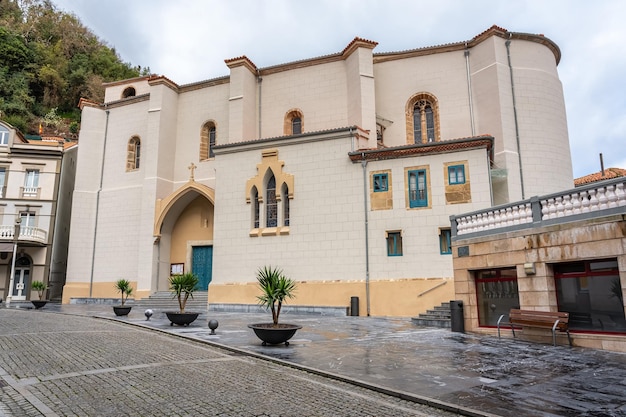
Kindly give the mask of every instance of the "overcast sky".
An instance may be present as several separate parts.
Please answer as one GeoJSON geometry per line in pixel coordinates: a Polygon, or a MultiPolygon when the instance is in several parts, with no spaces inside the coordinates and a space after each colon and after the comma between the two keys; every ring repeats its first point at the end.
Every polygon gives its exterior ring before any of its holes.
{"type": "Polygon", "coordinates": [[[558,70],[564,89],[575,178],[600,170],[599,153],[603,154],[605,168],[614,167],[626,168],[626,0],[600,0],[593,2],[578,0],[521,0],[513,1],[491,0],[379,0],[105,0],[52,0],[59,9],[74,14],[103,41],[115,48],[123,60],[134,66],[150,67],[151,72],[168,77],[179,85],[228,75],[224,60],[245,55],[260,68],[339,52],[356,36],[379,42],[374,52],[392,52],[468,40],[495,24],[510,31],[543,34],[560,46],[562,57],[558,70]]]}

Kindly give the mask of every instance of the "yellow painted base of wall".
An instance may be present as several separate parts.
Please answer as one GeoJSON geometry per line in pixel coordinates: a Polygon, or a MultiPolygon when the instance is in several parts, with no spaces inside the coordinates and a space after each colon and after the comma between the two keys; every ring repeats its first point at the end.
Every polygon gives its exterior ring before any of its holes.
{"type": "MultiPolygon", "coordinates": [[[[432,278],[434,279],[411,279],[376,281],[372,281],[369,286],[370,300],[370,316],[413,317],[445,302],[454,299],[454,287],[452,279],[432,278]]],[[[287,305],[343,307],[350,307],[351,297],[359,297],[359,312],[362,317],[367,315],[366,283],[362,281],[353,281],[349,282],[341,281],[322,281],[318,282],[298,282],[295,298],[287,300],[287,305]]],[[[258,304],[257,296],[260,294],[256,282],[241,284],[210,284],[208,294],[209,304],[258,304]]]]}
{"type": "MultiPolygon", "coordinates": [[[[120,293],[115,288],[115,282],[100,282],[92,284],[91,292],[89,283],[67,283],[63,288],[62,304],[69,304],[72,298],[120,298],[120,293]]],[[[134,290],[130,297],[132,298],[139,299],[150,295],[150,291],[148,290],[137,291],[137,282],[131,282],[131,286],[134,290]]]]}

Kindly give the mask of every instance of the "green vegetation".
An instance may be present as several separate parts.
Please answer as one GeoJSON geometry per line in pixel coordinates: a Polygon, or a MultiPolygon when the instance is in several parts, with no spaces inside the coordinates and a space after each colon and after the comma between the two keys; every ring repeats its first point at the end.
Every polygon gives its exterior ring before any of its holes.
{"type": "Polygon", "coordinates": [[[193,299],[193,292],[198,291],[199,280],[198,276],[190,272],[186,272],[188,273],[174,275],[170,276],[169,282],[170,286],[170,290],[174,296],[174,298],[178,299],[180,313],[184,313],[186,304],[190,296],[193,299]]]}
{"type": "Polygon", "coordinates": [[[44,293],[47,288],[47,286],[43,281],[39,281],[35,280],[37,281],[33,281],[31,285],[32,289],[37,291],[38,292],[39,300],[42,300],[43,298],[44,293]]]}
{"type": "Polygon", "coordinates": [[[258,285],[263,295],[257,296],[261,305],[271,310],[274,325],[277,325],[283,302],[287,299],[293,297],[296,287],[296,282],[292,279],[287,277],[283,274],[282,270],[276,267],[266,266],[258,269],[257,276],[258,285]]]}
{"type": "Polygon", "coordinates": [[[122,61],[114,48],[108,46],[80,22],[76,16],[59,11],[50,0],[0,0],[0,118],[26,134],[38,134],[40,124],[45,133],[71,137],[77,133],[80,114],[77,105],[81,97],[102,103],[104,96],[103,83],[136,77],[149,74],[149,68],[134,67],[122,61]]]}
{"type": "Polygon", "coordinates": [[[124,306],[126,301],[133,291],[130,281],[129,281],[125,279],[120,279],[115,282],[115,289],[119,292],[121,293],[121,306],[124,306]]]}

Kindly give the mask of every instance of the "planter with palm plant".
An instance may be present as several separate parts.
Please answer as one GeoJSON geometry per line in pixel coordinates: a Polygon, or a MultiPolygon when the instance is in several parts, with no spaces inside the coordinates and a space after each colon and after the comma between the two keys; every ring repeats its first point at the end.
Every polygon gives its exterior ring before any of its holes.
{"type": "Polygon", "coordinates": [[[37,310],[38,309],[39,309],[46,305],[48,301],[43,299],[47,286],[43,281],[33,281],[31,285],[31,288],[36,291],[37,291],[39,299],[37,300],[31,300],[31,302],[37,310]]]}
{"type": "Polygon", "coordinates": [[[186,326],[195,321],[200,313],[194,312],[186,312],[185,310],[186,304],[189,298],[193,298],[193,293],[198,290],[199,280],[198,276],[188,271],[187,273],[174,275],[170,276],[169,282],[170,290],[175,298],[178,299],[179,311],[173,311],[165,312],[170,321],[170,325],[173,326],[174,324],[186,326]]]}
{"type": "Polygon", "coordinates": [[[115,287],[116,291],[121,293],[121,305],[113,306],[114,313],[118,316],[126,316],[131,312],[132,306],[124,305],[133,291],[130,281],[124,279],[120,279],[115,282],[115,287]]]}
{"type": "Polygon", "coordinates": [[[264,346],[268,344],[282,344],[289,345],[288,340],[303,326],[292,324],[287,324],[279,323],[279,318],[282,307],[285,300],[293,297],[296,289],[296,282],[292,279],[285,276],[282,270],[276,267],[268,266],[264,266],[257,271],[257,280],[261,295],[257,297],[260,304],[270,310],[272,314],[272,323],[260,323],[248,325],[262,341],[264,346]]]}

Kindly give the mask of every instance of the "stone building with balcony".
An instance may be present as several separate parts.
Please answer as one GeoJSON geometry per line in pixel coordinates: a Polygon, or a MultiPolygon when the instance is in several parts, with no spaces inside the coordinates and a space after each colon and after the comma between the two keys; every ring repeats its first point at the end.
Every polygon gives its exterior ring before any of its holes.
{"type": "Polygon", "coordinates": [[[60,138],[45,138],[38,140],[29,140],[13,127],[0,121],[0,298],[6,300],[10,295],[10,303],[30,300],[37,292],[31,294],[31,283],[36,280],[45,282],[49,288],[46,296],[50,299],[60,300],[65,277],[70,212],[76,151],[75,146],[60,138]]]}
{"type": "Polygon", "coordinates": [[[105,84],[104,103],[81,100],[82,118],[66,283],[62,301],[80,298],[116,298],[114,282],[121,277],[132,281],[137,299],[168,290],[168,278],[172,272],[196,272],[212,306],[256,304],[255,273],[262,265],[278,265],[299,284],[296,298],[289,304],[344,308],[358,296],[361,315],[413,316],[454,296],[449,216],[569,188],[573,183],[563,92],[557,69],[560,58],[559,46],[542,35],[513,32],[494,26],[466,41],[402,51],[375,53],[377,42],[356,37],[340,52],[259,69],[246,55],[225,60],[226,76],[179,86],[167,77],[155,75],[105,84]]]}
{"type": "MultiPolygon", "coordinates": [[[[592,181],[568,190],[451,217],[453,258],[456,297],[464,303],[464,330],[495,335],[497,322],[501,315],[508,315],[510,308],[569,313],[569,325],[574,345],[617,351],[626,352],[626,325],[624,297],[626,293],[626,176],[602,181],[592,181]]],[[[525,328],[522,335],[531,339],[550,340],[551,332],[525,328]]],[[[563,333],[561,343],[567,344],[567,338],[563,333]]],[[[510,330],[502,332],[510,337],[510,330]]]]}

